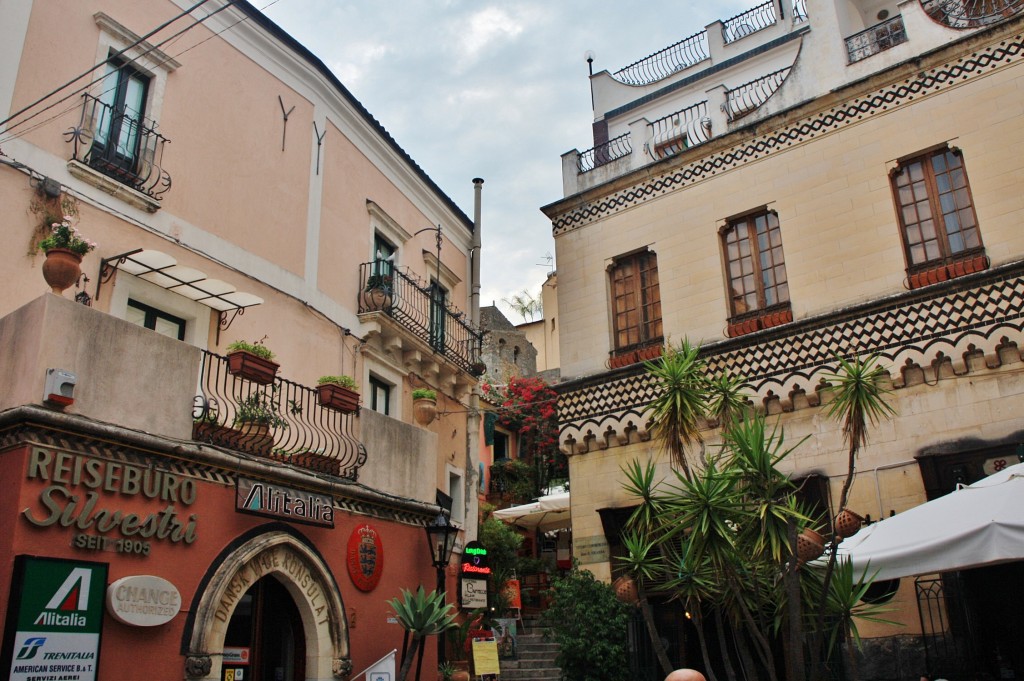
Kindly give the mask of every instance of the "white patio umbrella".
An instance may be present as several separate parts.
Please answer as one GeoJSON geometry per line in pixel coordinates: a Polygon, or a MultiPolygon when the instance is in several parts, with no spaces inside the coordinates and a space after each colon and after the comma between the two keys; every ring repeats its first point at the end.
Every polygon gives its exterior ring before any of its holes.
{"type": "Polygon", "coordinates": [[[508,523],[524,529],[538,529],[544,532],[556,529],[563,529],[571,526],[569,503],[570,496],[568,492],[563,492],[540,497],[534,502],[495,511],[494,516],[508,523]]]}
{"type": "Polygon", "coordinates": [[[839,553],[850,557],[857,575],[866,567],[870,576],[877,571],[876,580],[884,580],[913,575],[936,573],[1024,559],[1024,463],[1008,467],[975,483],[871,525],[840,544],[839,553]]]}

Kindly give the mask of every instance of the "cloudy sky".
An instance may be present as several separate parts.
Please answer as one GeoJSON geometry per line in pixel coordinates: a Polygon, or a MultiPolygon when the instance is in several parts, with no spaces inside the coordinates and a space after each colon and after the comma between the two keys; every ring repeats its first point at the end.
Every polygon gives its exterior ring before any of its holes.
{"type": "MultiPolygon", "coordinates": [[[[556,267],[550,223],[538,208],[561,198],[561,153],[590,148],[592,115],[585,51],[595,52],[594,71],[614,71],[696,32],[715,19],[724,19],[757,4],[755,0],[710,2],[651,0],[641,5],[605,0],[400,0],[396,3],[365,0],[275,0],[253,0],[269,17],[321,58],[425,171],[468,215],[473,216],[472,177],[484,177],[483,210],[482,304],[498,303],[525,289],[536,296],[548,271],[556,267]]],[[[522,319],[506,311],[513,323],[522,319]]]]}

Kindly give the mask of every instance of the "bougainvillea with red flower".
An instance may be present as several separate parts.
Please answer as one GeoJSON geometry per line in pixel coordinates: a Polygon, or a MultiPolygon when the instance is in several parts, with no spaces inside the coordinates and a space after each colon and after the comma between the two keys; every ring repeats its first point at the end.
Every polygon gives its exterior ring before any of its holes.
{"type": "Polygon", "coordinates": [[[498,425],[508,430],[518,432],[520,439],[520,457],[532,464],[537,474],[538,495],[553,483],[568,482],[568,461],[558,446],[558,421],[556,407],[557,393],[540,378],[512,377],[505,386],[484,385],[483,390],[488,399],[498,406],[498,425]]]}

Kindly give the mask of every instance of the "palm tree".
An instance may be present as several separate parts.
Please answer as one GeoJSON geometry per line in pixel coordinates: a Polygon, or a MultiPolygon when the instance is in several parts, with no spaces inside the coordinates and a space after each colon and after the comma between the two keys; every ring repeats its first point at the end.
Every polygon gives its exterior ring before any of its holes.
{"type": "MultiPolygon", "coordinates": [[[[895,409],[885,400],[890,391],[882,383],[889,373],[878,363],[878,356],[870,356],[862,360],[858,357],[848,360],[838,356],[839,369],[837,373],[826,377],[830,384],[834,395],[832,402],[826,407],[826,414],[831,418],[841,421],[844,441],[848,444],[848,470],[841,491],[837,514],[845,510],[854,478],[859,451],[867,443],[868,425],[875,426],[883,419],[895,415],[895,409]]],[[[822,667],[821,646],[823,642],[825,612],[828,598],[822,598],[818,613],[817,624],[812,646],[812,660],[819,660],[812,678],[820,678],[822,667]]],[[[839,538],[833,533],[830,545],[829,558],[823,579],[823,594],[829,594],[836,563],[839,538]]]]}
{"type": "Polygon", "coordinates": [[[398,677],[398,681],[406,681],[413,660],[425,637],[431,635],[440,634],[455,625],[455,615],[450,612],[453,606],[444,602],[444,594],[433,591],[427,594],[421,584],[415,594],[403,588],[401,598],[394,598],[388,601],[399,623],[407,632],[412,634],[412,644],[404,659],[398,677]]]}
{"type": "Polygon", "coordinates": [[[646,406],[651,422],[651,434],[662,441],[662,445],[688,480],[693,478],[685,450],[694,443],[700,444],[703,460],[703,440],[700,433],[700,422],[707,414],[708,380],[705,374],[705,364],[699,355],[700,345],[691,345],[685,338],[677,349],[668,344],[662,357],[644,364],[647,373],[653,379],[658,395],[646,406]]]}
{"type": "Polygon", "coordinates": [[[502,301],[518,314],[523,317],[524,322],[530,322],[534,321],[535,315],[543,315],[543,308],[542,299],[533,295],[528,290],[524,289],[521,292],[514,294],[509,298],[503,298],[502,301]]]}

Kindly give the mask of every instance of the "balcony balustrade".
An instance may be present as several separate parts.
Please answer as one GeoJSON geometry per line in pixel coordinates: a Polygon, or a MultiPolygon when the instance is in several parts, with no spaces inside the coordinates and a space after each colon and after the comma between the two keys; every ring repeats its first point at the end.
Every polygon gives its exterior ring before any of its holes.
{"type": "Polygon", "coordinates": [[[766,29],[775,24],[777,20],[775,0],[768,1],[722,22],[722,34],[724,43],[729,44],[758,31],[766,29]]]}
{"type": "Polygon", "coordinates": [[[847,38],[846,43],[849,63],[852,64],[908,41],[902,16],[898,15],[847,38]]]}
{"type": "Polygon", "coordinates": [[[577,167],[580,174],[585,173],[619,158],[625,157],[632,153],[632,148],[630,140],[630,135],[628,132],[599,145],[579,153],[577,160],[577,167]]]}
{"type": "Polygon", "coordinates": [[[65,133],[66,141],[73,144],[72,159],[88,166],[105,176],[157,200],[171,188],[171,177],[162,166],[164,146],[169,140],[157,131],[157,123],[141,117],[133,117],[128,109],[118,109],[88,93],[84,93],[80,123],[65,133]]]}
{"type": "Polygon", "coordinates": [[[684,149],[707,141],[711,136],[711,122],[707,115],[708,104],[706,100],[675,112],[651,122],[649,126],[652,137],[649,147],[651,154],[654,158],[664,158],[678,153],[684,149]]]}
{"type": "Polygon", "coordinates": [[[357,479],[359,469],[367,460],[365,448],[352,433],[354,416],[319,404],[316,390],[282,378],[276,378],[268,384],[260,384],[229,372],[227,357],[203,350],[200,373],[200,393],[195,398],[192,415],[194,440],[266,457],[279,462],[352,480],[357,479]]]}
{"type": "Polygon", "coordinates": [[[730,121],[735,121],[745,116],[764,104],[781,85],[792,68],[786,67],[726,91],[726,112],[730,121]]]}
{"type": "Polygon", "coordinates": [[[360,267],[360,293],[358,303],[358,313],[380,312],[388,316],[412,335],[428,344],[434,352],[464,371],[472,373],[473,365],[480,360],[482,334],[469,323],[463,312],[455,308],[435,286],[423,283],[413,276],[401,271],[385,261],[363,263],[360,267]]]}
{"type": "Polygon", "coordinates": [[[706,30],[693,35],[617,71],[612,75],[616,80],[631,85],[646,85],[662,79],[709,58],[709,50],[707,42],[707,34],[706,30]]]}
{"type": "Polygon", "coordinates": [[[793,23],[794,25],[807,22],[809,17],[807,11],[806,0],[795,0],[792,10],[793,12],[793,23]]]}

